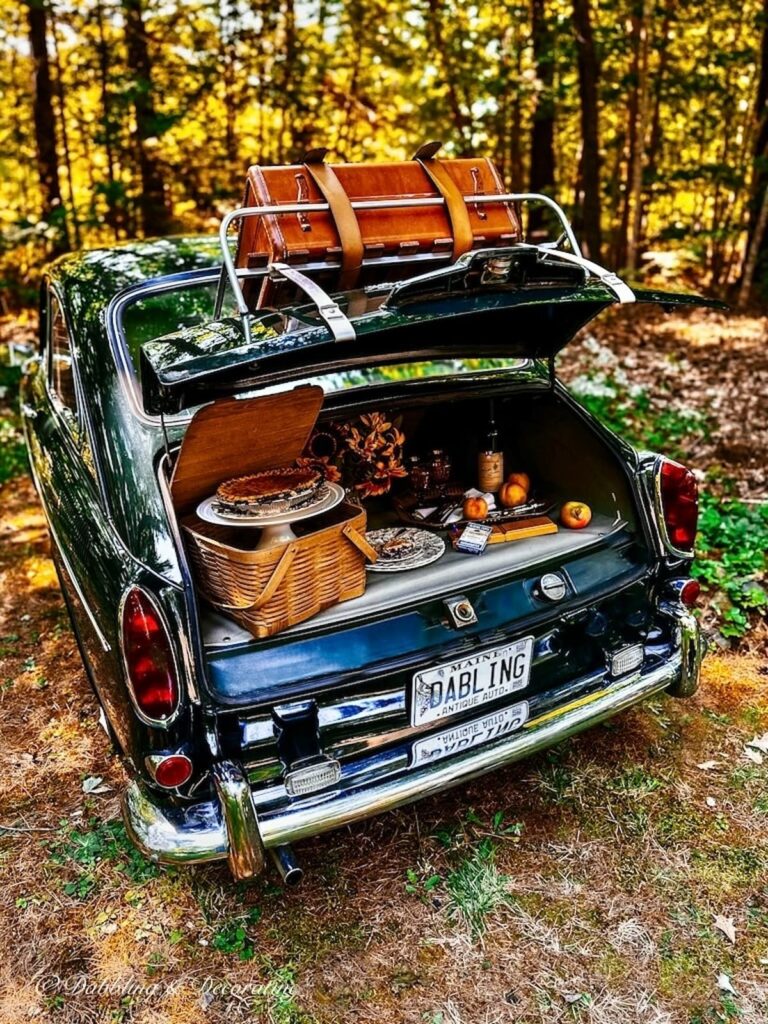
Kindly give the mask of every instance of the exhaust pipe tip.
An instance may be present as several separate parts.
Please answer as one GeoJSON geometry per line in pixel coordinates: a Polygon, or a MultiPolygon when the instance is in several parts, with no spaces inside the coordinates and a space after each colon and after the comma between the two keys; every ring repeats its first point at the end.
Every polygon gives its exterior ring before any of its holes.
{"type": "Polygon", "coordinates": [[[285,885],[289,887],[295,887],[299,885],[303,878],[304,872],[296,859],[291,847],[287,845],[282,845],[270,849],[269,851],[285,885]]]}

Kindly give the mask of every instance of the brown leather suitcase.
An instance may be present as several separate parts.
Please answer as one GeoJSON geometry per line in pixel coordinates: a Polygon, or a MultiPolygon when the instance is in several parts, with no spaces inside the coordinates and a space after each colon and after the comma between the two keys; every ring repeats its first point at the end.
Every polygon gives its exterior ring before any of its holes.
{"type": "MultiPolygon", "coordinates": [[[[306,164],[272,167],[249,167],[243,205],[256,206],[328,202],[331,208],[325,212],[294,213],[242,219],[236,261],[238,267],[254,268],[281,261],[302,270],[303,266],[328,290],[346,290],[376,281],[393,280],[428,269],[428,262],[416,267],[413,261],[434,254],[444,256],[446,263],[473,248],[510,244],[520,239],[520,224],[514,207],[510,203],[465,204],[463,196],[495,194],[505,191],[496,167],[489,159],[468,158],[449,160],[426,158],[387,164],[324,164],[324,149],[308,155],[306,164]],[[353,201],[395,198],[432,199],[444,196],[444,205],[365,210],[352,210],[353,201]],[[312,271],[312,263],[332,264],[329,270],[312,271]]],[[[245,282],[244,292],[249,303],[261,307],[289,302],[294,286],[256,278],[245,282]]]]}

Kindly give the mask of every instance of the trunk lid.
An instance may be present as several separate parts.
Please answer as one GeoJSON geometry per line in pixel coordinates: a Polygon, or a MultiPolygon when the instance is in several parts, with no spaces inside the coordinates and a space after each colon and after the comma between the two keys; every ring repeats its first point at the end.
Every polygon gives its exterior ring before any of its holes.
{"type": "MultiPolygon", "coordinates": [[[[354,329],[353,340],[337,341],[315,305],[307,304],[277,311],[263,311],[250,317],[251,338],[246,340],[239,319],[227,318],[184,330],[145,343],[141,350],[141,379],[145,410],[151,414],[173,413],[215,399],[310,374],[396,360],[423,360],[460,357],[553,359],[577,332],[607,307],[620,301],[613,289],[602,282],[584,279],[584,269],[577,265],[545,261],[533,250],[522,249],[510,258],[502,280],[494,274],[491,255],[476,253],[447,268],[394,285],[375,286],[334,297],[354,329]]],[[[634,292],[635,301],[658,304],[665,308],[693,306],[728,308],[718,301],[695,296],[646,290],[634,292]]]]}

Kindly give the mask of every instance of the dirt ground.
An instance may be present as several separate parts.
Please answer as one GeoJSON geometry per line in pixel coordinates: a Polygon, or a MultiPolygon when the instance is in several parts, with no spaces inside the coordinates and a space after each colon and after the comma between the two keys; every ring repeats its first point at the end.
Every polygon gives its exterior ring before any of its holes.
{"type": "MultiPolygon", "coordinates": [[[[768,1023],[768,671],[753,642],[708,657],[701,692],[688,703],[661,697],[540,756],[438,798],[298,846],[306,877],[299,890],[283,891],[272,876],[236,886],[218,865],[186,870],[156,869],[130,850],[118,819],[118,799],[126,777],[96,722],[96,706],[84,676],[53,571],[44,520],[31,485],[24,476],[0,492],[0,1021],[168,1024],[268,1021],[274,1024],[565,1022],[588,1024],[768,1023]]],[[[736,324],[711,316],[645,323],[636,333],[618,323],[611,334],[613,358],[635,380],[668,375],[678,393],[713,410],[715,425],[698,443],[701,464],[724,463],[743,496],[766,496],[765,406],[758,395],[767,373],[765,320],[745,317],[736,324]]],[[[565,376],[583,373],[594,358],[594,337],[587,337],[566,357],[565,376]]]]}

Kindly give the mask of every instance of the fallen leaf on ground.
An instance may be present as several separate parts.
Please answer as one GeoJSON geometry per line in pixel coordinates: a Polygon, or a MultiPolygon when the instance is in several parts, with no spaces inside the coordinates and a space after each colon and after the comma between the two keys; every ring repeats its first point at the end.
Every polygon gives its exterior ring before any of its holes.
{"type": "Polygon", "coordinates": [[[717,804],[716,799],[710,796],[706,796],[706,805],[710,808],[715,808],[717,804]]]}
{"type": "Polygon", "coordinates": [[[712,760],[713,761],[707,761],[697,764],[697,768],[701,769],[706,771],[711,770],[720,766],[720,762],[712,760]]]}
{"type": "Polygon", "coordinates": [[[745,756],[755,764],[762,765],[764,760],[763,755],[758,751],[748,746],[745,747],[743,752],[745,756]]]}
{"type": "Polygon", "coordinates": [[[752,740],[748,741],[747,746],[749,748],[753,748],[765,754],[768,754],[768,731],[761,736],[755,736],[752,740]]]}
{"type": "Polygon", "coordinates": [[[718,974],[717,984],[719,989],[736,995],[736,991],[732,986],[729,976],[723,973],[718,974]]]}
{"type": "Polygon", "coordinates": [[[111,791],[109,786],[103,784],[103,777],[87,777],[82,784],[82,791],[87,794],[103,794],[111,791]]]}
{"type": "Polygon", "coordinates": [[[728,938],[730,942],[735,944],[736,940],[736,930],[733,922],[733,918],[727,917],[723,915],[715,915],[714,927],[719,930],[728,938]]]}

